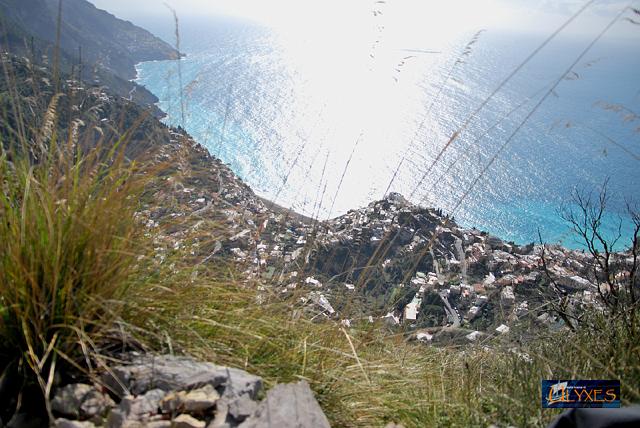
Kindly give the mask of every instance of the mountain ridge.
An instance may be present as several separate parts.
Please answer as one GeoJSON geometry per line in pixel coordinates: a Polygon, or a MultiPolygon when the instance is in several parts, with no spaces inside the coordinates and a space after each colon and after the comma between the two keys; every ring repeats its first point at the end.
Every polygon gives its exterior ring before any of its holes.
{"type": "Polygon", "coordinates": [[[130,22],[122,20],[84,0],[27,0],[0,0],[0,18],[5,36],[2,41],[3,49],[28,58],[37,63],[41,62],[51,67],[57,66],[66,74],[78,76],[82,80],[92,84],[108,86],[115,93],[153,110],[156,116],[164,115],[155,105],[158,101],[157,97],[143,87],[132,81],[136,75],[135,65],[141,61],[174,59],[179,57],[179,53],[164,41],[130,22]],[[60,50],[56,49],[58,38],[57,29],[58,9],[61,4],[60,50]]]}

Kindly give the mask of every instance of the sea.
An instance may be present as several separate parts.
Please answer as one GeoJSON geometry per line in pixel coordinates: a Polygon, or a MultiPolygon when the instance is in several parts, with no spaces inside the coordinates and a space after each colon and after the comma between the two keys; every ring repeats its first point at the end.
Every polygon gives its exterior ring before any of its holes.
{"type": "MultiPolygon", "coordinates": [[[[506,78],[542,43],[549,33],[475,27],[443,37],[433,37],[433,31],[416,26],[403,32],[374,13],[362,26],[351,33],[329,23],[281,29],[234,17],[194,18],[180,24],[180,49],[186,56],[179,61],[154,61],[139,64],[137,80],[160,99],[159,106],[166,114],[165,123],[185,128],[196,140],[223,161],[259,195],[304,214],[321,219],[332,218],[381,198],[389,192],[398,192],[417,204],[443,209],[465,227],[474,227],[520,244],[542,241],[583,248],[562,215],[576,209],[575,192],[595,198],[605,185],[608,197],[603,227],[610,238],[622,233],[617,249],[629,245],[632,222],[626,206],[640,203],[640,58],[638,38],[604,36],[579,58],[601,28],[587,34],[560,34],[491,96],[506,78]]],[[[174,41],[172,30],[167,30],[165,39],[174,41]]]]}

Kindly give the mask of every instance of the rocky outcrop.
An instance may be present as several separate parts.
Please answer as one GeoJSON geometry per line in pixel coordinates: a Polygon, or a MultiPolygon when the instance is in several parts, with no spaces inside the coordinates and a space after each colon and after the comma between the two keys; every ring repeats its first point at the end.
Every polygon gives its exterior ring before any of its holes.
{"type": "Polygon", "coordinates": [[[258,408],[240,427],[245,428],[275,427],[286,428],[308,427],[326,428],[330,426],[328,421],[314,397],[312,392],[307,382],[301,381],[295,384],[278,385],[269,391],[266,397],[260,404],[258,408]]]}
{"type": "Polygon", "coordinates": [[[262,379],[241,370],[198,361],[186,357],[141,355],[132,357],[128,363],[112,367],[104,373],[100,385],[76,384],[67,385],[55,391],[51,407],[57,418],[54,425],[63,428],[105,426],[109,428],[154,427],[217,428],[248,427],[252,428],[273,427],[330,427],[307,382],[279,385],[268,391],[264,400],[258,401],[259,394],[262,390],[262,379]]]}

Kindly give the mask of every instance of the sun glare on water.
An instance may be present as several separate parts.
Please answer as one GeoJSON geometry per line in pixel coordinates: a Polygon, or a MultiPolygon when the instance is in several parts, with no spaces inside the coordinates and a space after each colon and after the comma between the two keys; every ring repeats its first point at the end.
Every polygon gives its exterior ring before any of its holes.
{"type": "MultiPolygon", "coordinates": [[[[539,97],[611,17],[610,7],[620,8],[618,2],[597,3],[565,30],[497,95],[440,159],[439,152],[468,116],[531,51],[583,5],[571,1],[549,2],[491,0],[469,1],[370,0],[364,1],[222,0],[214,2],[187,0],[172,4],[180,17],[187,57],[182,61],[186,87],[187,117],[185,128],[230,166],[260,195],[305,214],[327,219],[382,197],[388,191],[396,191],[423,205],[452,209],[508,136],[539,97]]],[[[603,169],[593,168],[592,156],[582,148],[578,134],[563,140],[546,129],[569,113],[584,121],[604,92],[612,95],[611,82],[589,80],[598,77],[593,67],[576,82],[561,84],[562,94],[547,101],[539,113],[519,133],[510,152],[498,157],[455,214],[461,223],[488,228],[515,239],[531,240],[532,208],[548,224],[563,196],[577,181],[600,180],[603,169]],[[555,164],[558,159],[572,159],[574,169],[555,164]],[[542,195],[536,189],[542,185],[558,187],[542,195]]],[[[141,66],[142,82],[159,96],[172,124],[180,124],[171,102],[180,98],[176,94],[164,96],[175,83],[165,75],[176,75],[174,63],[141,66]]],[[[616,68],[615,58],[597,67],[616,68]]],[[[600,54],[594,52],[585,62],[595,60],[600,54]]],[[[616,25],[616,34],[630,29],[616,25]]]]}

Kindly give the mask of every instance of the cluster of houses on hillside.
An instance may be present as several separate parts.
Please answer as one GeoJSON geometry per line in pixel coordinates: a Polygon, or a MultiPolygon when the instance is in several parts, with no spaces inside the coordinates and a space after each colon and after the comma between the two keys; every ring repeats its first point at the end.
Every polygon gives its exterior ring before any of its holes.
{"type": "Polygon", "coordinates": [[[531,244],[524,246],[508,243],[481,231],[461,228],[441,211],[415,206],[394,192],[381,200],[331,220],[315,221],[285,210],[258,197],[225,165],[208,154],[204,148],[177,133],[161,155],[163,161],[173,157],[186,145],[188,154],[175,164],[174,173],[164,177],[153,203],[139,214],[148,228],[158,228],[162,222],[180,220],[180,225],[156,231],[156,258],[160,264],[171,250],[185,249],[206,264],[222,256],[243,266],[245,281],[285,292],[306,290],[305,303],[327,317],[340,318],[345,316],[334,309],[336,300],[355,292],[375,298],[397,287],[416,291],[403,308],[393,308],[390,301],[386,309],[362,307],[360,312],[368,319],[385,317],[390,323],[410,327],[419,323],[425,297],[430,293],[438,293],[445,314],[441,324],[452,326],[474,326],[477,319],[490,317],[489,328],[500,333],[508,332],[510,323],[524,316],[536,316],[543,322],[554,319],[532,305],[542,297],[540,287],[549,286],[549,278],[578,304],[596,303],[597,289],[589,275],[592,260],[588,254],[555,246],[544,248],[547,270],[543,269],[543,247],[531,244]]]}

